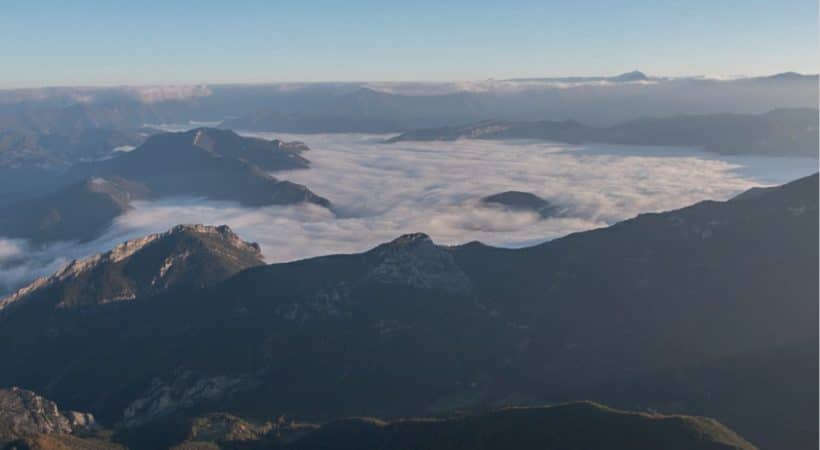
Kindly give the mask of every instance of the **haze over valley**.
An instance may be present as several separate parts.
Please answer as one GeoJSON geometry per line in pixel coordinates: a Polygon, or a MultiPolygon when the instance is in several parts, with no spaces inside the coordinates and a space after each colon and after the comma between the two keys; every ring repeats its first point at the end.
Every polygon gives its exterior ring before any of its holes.
{"type": "MultiPolygon", "coordinates": [[[[345,134],[294,135],[282,133],[239,132],[243,135],[289,142],[304,142],[310,150],[301,153],[310,163],[299,169],[273,172],[276,177],[305,186],[332,201],[331,209],[315,205],[249,207],[236,202],[192,196],[165,196],[152,200],[135,196],[128,206],[96,231],[83,226],[82,232],[91,232],[84,241],[33,242],[26,239],[0,239],[0,280],[5,292],[53,271],[70,260],[105,251],[121,241],[166,230],[179,223],[228,224],[246,239],[260,243],[266,262],[280,262],[327,254],[361,251],[404,233],[423,231],[445,245],[479,240],[492,245],[518,247],[609,224],[643,213],[672,209],[708,199],[726,199],[753,186],[779,184],[814,172],[817,160],[809,157],[723,156],[694,149],[650,146],[574,145],[533,141],[478,141],[385,143],[391,135],[345,134]],[[481,204],[480,198],[508,190],[527,191],[548,200],[563,212],[557,217],[544,218],[530,211],[512,211],[481,204]]],[[[177,125],[168,130],[192,129],[197,125],[177,125]]]]}
{"type": "Polygon", "coordinates": [[[588,3],[554,0],[373,2],[157,1],[133,2],[10,0],[0,12],[0,386],[0,450],[814,450],[819,446],[820,188],[820,72],[816,0],[659,2],[635,0],[588,3]]]}

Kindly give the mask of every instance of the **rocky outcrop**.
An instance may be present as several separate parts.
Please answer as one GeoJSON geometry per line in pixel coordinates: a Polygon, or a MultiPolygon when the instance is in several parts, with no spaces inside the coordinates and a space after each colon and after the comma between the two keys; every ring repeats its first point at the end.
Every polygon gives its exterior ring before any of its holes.
{"type": "MultiPolygon", "coordinates": [[[[348,279],[325,278],[317,277],[292,294],[281,296],[274,310],[276,317],[290,321],[303,322],[319,319],[350,319],[361,305],[355,299],[357,291],[375,288],[409,288],[427,291],[431,293],[458,296],[468,296],[472,290],[472,284],[468,276],[457,264],[447,247],[436,245],[427,234],[415,233],[401,236],[390,242],[380,245],[361,255],[361,259],[346,266],[351,272],[348,279]]],[[[264,269],[275,270],[283,265],[272,265],[264,269]]]]}
{"type": "Polygon", "coordinates": [[[57,404],[30,391],[16,387],[8,389],[0,389],[0,444],[19,438],[40,434],[66,434],[93,429],[97,426],[93,415],[74,411],[62,411],[58,408],[57,404]]]}
{"type": "Polygon", "coordinates": [[[204,403],[222,400],[234,394],[257,386],[259,382],[251,376],[202,376],[189,371],[179,371],[173,379],[165,380],[155,379],[147,390],[127,407],[123,415],[123,424],[128,427],[135,427],[204,403]]]}
{"type": "Polygon", "coordinates": [[[377,262],[367,275],[365,279],[370,282],[408,286],[413,288],[438,290],[453,294],[468,294],[471,289],[470,280],[454,261],[452,254],[445,249],[434,244],[430,237],[422,233],[402,235],[391,242],[379,246],[369,252],[371,257],[377,258],[377,262]]]}
{"type": "Polygon", "coordinates": [[[310,162],[299,154],[311,149],[300,141],[286,142],[277,139],[269,140],[241,136],[232,131],[212,128],[201,128],[180,134],[180,138],[189,140],[196,146],[224,157],[231,157],[241,159],[256,165],[265,170],[272,171],[298,169],[305,169],[309,167],[310,162]]]}
{"type": "Polygon", "coordinates": [[[52,276],[39,279],[0,300],[0,312],[14,305],[18,306],[36,299],[52,302],[56,307],[70,307],[82,305],[110,303],[155,295],[175,288],[188,287],[202,287],[222,280],[246,268],[263,264],[263,258],[258,244],[242,241],[228,226],[179,225],[167,232],[154,234],[122,243],[110,251],[81,260],[74,260],[52,276]]]}
{"type": "Polygon", "coordinates": [[[275,423],[267,422],[259,426],[254,425],[233,415],[224,413],[213,413],[204,416],[198,417],[192,420],[188,440],[196,442],[218,442],[255,441],[260,439],[267,433],[274,429],[275,423]]]}

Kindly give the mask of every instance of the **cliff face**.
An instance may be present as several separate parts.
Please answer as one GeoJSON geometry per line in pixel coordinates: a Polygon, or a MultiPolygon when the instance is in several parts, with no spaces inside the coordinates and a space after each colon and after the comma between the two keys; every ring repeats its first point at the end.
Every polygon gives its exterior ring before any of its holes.
{"type": "Polygon", "coordinates": [[[73,411],[61,411],[55,403],[30,391],[15,387],[8,389],[0,389],[0,444],[19,438],[40,434],[67,434],[96,428],[95,418],[91,414],[73,411]]]}

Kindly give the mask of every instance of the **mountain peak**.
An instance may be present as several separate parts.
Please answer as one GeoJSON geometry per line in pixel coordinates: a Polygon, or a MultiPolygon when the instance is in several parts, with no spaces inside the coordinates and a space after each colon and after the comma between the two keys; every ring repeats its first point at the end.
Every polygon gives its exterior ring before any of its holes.
{"type": "Polygon", "coordinates": [[[628,72],[612,77],[612,80],[617,81],[645,81],[649,79],[647,75],[642,72],[638,70],[635,70],[628,72]]]}
{"type": "Polygon", "coordinates": [[[761,80],[778,81],[788,81],[817,80],[817,74],[802,74],[797,72],[791,71],[786,72],[778,73],[771,75],[752,78],[753,79],[761,80]]]}
{"type": "Polygon", "coordinates": [[[192,145],[202,148],[210,152],[214,152],[220,140],[221,141],[228,140],[231,144],[235,144],[241,140],[241,137],[232,130],[228,130],[206,127],[202,127],[189,131],[188,133],[193,135],[192,145]]]}
{"type": "Polygon", "coordinates": [[[451,253],[446,249],[435,244],[429,236],[423,233],[412,233],[403,235],[390,242],[380,245],[367,253],[376,259],[374,266],[366,277],[370,281],[382,284],[404,285],[422,289],[432,289],[454,294],[465,294],[471,291],[471,283],[468,277],[456,263],[451,253]]]}
{"type": "Polygon", "coordinates": [[[160,236],[166,236],[187,233],[203,235],[216,235],[235,243],[241,243],[249,245],[259,250],[258,244],[254,243],[246,243],[240,239],[236,233],[226,224],[214,226],[215,225],[193,224],[178,224],[166,232],[157,234],[160,236]]]}
{"type": "Polygon", "coordinates": [[[431,238],[427,234],[419,232],[414,233],[410,233],[402,235],[386,244],[384,244],[393,247],[403,247],[414,246],[419,245],[434,244],[431,238]]]}
{"type": "Polygon", "coordinates": [[[230,159],[238,159],[257,166],[266,171],[272,171],[309,168],[309,161],[299,154],[310,149],[300,141],[286,142],[276,139],[271,140],[253,137],[242,136],[229,129],[206,127],[201,127],[185,131],[162,133],[149,137],[143,145],[132,152],[135,156],[145,152],[152,154],[161,153],[166,159],[170,153],[180,155],[180,148],[199,149],[213,155],[230,159]]]}
{"type": "Polygon", "coordinates": [[[134,299],[140,297],[154,295],[177,287],[200,287],[222,280],[245,268],[263,264],[263,258],[258,244],[242,241],[228,226],[188,225],[178,225],[170,230],[127,241],[106,252],[80,260],[74,260],[53,275],[41,278],[0,300],[0,311],[11,305],[20,305],[31,299],[40,298],[54,302],[55,306],[66,307],[89,304],[101,304],[134,299]]]}
{"type": "MultiPolygon", "coordinates": [[[[156,241],[171,239],[186,235],[199,238],[212,237],[223,241],[234,248],[253,254],[261,259],[261,251],[258,244],[245,242],[226,225],[214,226],[198,224],[178,224],[168,231],[159,233],[150,234],[146,236],[121,243],[108,252],[89,258],[90,261],[98,257],[102,260],[109,260],[113,262],[123,261],[152,243],[156,241]]],[[[89,260],[75,261],[71,263],[82,263],[89,260]]]]}
{"type": "Polygon", "coordinates": [[[484,205],[499,207],[507,210],[518,211],[528,211],[536,213],[545,218],[559,214],[558,209],[548,201],[536,195],[529,192],[517,191],[507,191],[483,197],[481,201],[484,205]]]}

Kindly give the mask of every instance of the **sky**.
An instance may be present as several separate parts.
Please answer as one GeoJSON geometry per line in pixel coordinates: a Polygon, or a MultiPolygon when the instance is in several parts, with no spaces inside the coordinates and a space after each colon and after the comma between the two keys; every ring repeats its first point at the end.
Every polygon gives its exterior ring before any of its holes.
{"type": "Polygon", "coordinates": [[[818,73],[818,0],[684,0],[609,0],[589,1],[511,0],[385,1],[366,0],[242,1],[3,0],[0,4],[0,88],[69,85],[240,83],[296,81],[433,81],[523,77],[614,74],[638,69],[651,74],[670,76],[701,75],[759,75],[790,71],[818,73]]]}

